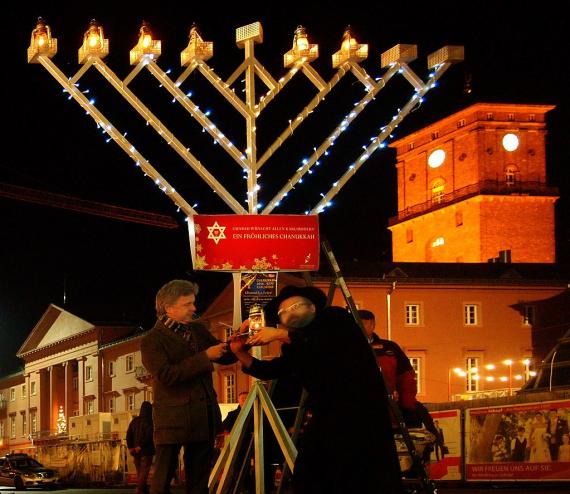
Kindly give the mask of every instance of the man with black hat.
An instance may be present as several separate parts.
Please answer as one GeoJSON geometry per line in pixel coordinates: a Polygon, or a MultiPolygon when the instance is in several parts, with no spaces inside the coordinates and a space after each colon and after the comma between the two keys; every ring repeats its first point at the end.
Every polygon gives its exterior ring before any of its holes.
{"type": "MultiPolygon", "coordinates": [[[[401,493],[401,475],[391,427],[386,390],[373,355],[365,338],[349,312],[339,307],[326,307],[325,293],[313,287],[299,287],[290,285],[285,287],[265,308],[267,321],[271,325],[279,324],[280,328],[275,330],[275,339],[289,340],[282,347],[282,355],[272,360],[263,361],[253,358],[247,351],[248,345],[263,342],[260,336],[254,336],[245,343],[241,337],[231,340],[231,348],[240,361],[244,372],[263,380],[293,375],[298,376],[308,394],[306,405],[307,412],[298,444],[298,452],[293,475],[293,485],[296,494],[339,493],[356,492],[360,494],[401,493]]],[[[242,327],[247,328],[247,320],[242,327]]]]}

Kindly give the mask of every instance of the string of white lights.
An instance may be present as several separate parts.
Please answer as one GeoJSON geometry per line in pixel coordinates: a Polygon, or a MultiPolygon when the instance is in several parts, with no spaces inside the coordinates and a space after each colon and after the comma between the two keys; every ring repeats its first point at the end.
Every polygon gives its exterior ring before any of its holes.
{"type": "MultiPolygon", "coordinates": [[[[384,141],[390,136],[392,132],[399,124],[413,109],[416,105],[421,104],[423,96],[430,90],[436,86],[436,82],[451,65],[451,63],[444,63],[435,68],[434,72],[430,74],[428,82],[423,86],[421,90],[415,92],[402,109],[397,112],[388,125],[382,128],[381,133],[371,139],[372,143],[365,147],[364,152],[360,154],[356,161],[350,164],[345,172],[326,194],[321,194],[322,198],[319,202],[310,212],[312,214],[319,214],[332,204],[332,199],[356,172],[370,157],[373,152],[379,148],[385,147],[384,141]]],[[[402,64],[399,70],[411,70],[404,64],[402,64]]],[[[305,214],[310,214],[307,210],[305,214]]]]}
{"type": "Polygon", "coordinates": [[[158,187],[161,191],[167,195],[186,216],[196,214],[195,209],[183,199],[163,176],[157,172],[141,153],[126,139],[125,135],[116,129],[110,122],[80,90],[62,73],[48,57],[39,55],[38,60],[59,83],[64,89],[86,112],[86,114],[92,117],[100,128],[101,128],[128,154],[143,171],[158,187]]]}

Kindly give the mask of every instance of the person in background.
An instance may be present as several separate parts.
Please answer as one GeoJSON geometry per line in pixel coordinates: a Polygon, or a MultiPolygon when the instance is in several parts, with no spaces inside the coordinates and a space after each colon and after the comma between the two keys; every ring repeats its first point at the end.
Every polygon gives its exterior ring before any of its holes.
{"type": "Polygon", "coordinates": [[[127,447],[134,460],[137,476],[136,494],[148,494],[149,490],[148,481],[149,474],[155,452],[153,437],[152,403],[144,400],[140,408],[139,415],[133,418],[128,427],[126,437],[127,447]]]}
{"type": "MultiPolygon", "coordinates": [[[[244,372],[259,379],[266,380],[294,375],[298,377],[307,394],[304,421],[297,445],[298,451],[293,474],[293,487],[295,494],[345,494],[351,492],[362,494],[398,494],[402,492],[401,475],[392,429],[386,389],[370,347],[351,314],[341,307],[326,307],[326,295],[316,287],[285,286],[265,307],[266,319],[270,327],[264,328],[248,340],[238,336],[231,340],[231,348],[241,363],[244,372]],[[282,340],[281,355],[271,360],[258,360],[250,355],[248,345],[265,344],[273,340],[282,340]]],[[[240,330],[247,331],[249,321],[245,321],[240,330]]]]}
{"type": "Polygon", "coordinates": [[[527,459],[528,442],[526,436],[526,431],[524,426],[517,426],[517,435],[512,439],[511,444],[511,461],[519,462],[523,462],[527,459]]]}
{"type": "Polygon", "coordinates": [[[558,451],[559,447],[562,443],[562,436],[569,433],[568,421],[565,418],[561,417],[557,409],[551,409],[548,414],[548,419],[546,431],[548,435],[549,446],[550,454],[552,461],[556,461],[558,458],[558,451]]]}
{"type": "Polygon", "coordinates": [[[237,419],[246,400],[249,392],[240,392],[238,396],[238,407],[235,409],[230,411],[225,418],[222,423],[222,429],[224,433],[229,433],[232,429],[234,424],[237,419]]]}
{"type": "Polygon", "coordinates": [[[438,420],[434,420],[434,426],[438,432],[436,441],[435,446],[436,460],[444,459],[447,449],[445,442],[445,438],[444,431],[440,425],[438,420]]]}
{"type": "Polygon", "coordinates": [[[358,312],[369,342],[373,349],[378,363],[381,369],[389,391],[399,406],[406,423],[413,423],[418,421],[416,406],[417,402],[416,398],[417,388],[416,376],[409,359],[399,345],[391,340],[381,339],[375,332],[376,323],[374,314],[368,310],[359,310],[358,312]]]}
{"type": "Polygon", "coordinates": [[[164,494],[168,492],[180,449],[184,446],[184,466],[186,481],[186,493],[191,494],[208,494],[208,482],[215,451],[214,447],[216,435],[221,432],[221,414],[212,381],[213,363],[228,364],[235,362],[236,358],[228,351],[227,344],[219,341],[214,337],[203,322],[194,320],[197,285],[187,280],[172,280],[161,287],[156,296],[157,321],[152,329],[141,340],[141,354],[143,365],[153,377],[154,407],[153,411],[154,429],[154,439],[156,448],[155,469],[151,485],[151,494],[164,494]]]}

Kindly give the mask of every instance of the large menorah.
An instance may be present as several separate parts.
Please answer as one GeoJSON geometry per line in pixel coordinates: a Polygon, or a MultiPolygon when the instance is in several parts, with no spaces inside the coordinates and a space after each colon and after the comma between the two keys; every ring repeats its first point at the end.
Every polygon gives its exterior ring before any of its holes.
{"type": "MultiPolygon", "coordinates": [[[[428,67],[431,71],[425,82],[407,65],[417,58],[417,46],[399,44],[381,54],[381,68],[387,69],[383,76],[375,79],[359,64],[368,57],[368,45],[358,43],[347,27],[339,51],[332,55],[332,64],[336,71],[327,82],[310,64],[319,56],[318,45],[310,43],[305,29],[301,26],[295,31],[292,48],[284,56],[284,65],[288,72],[276,80],[255,57],[254,44],[263,42],[263,31],[259,21],[236,29],[236,44],[244,50],[244,60],[224,82],[206,62],[213,56],[213,43],[202,39],[196,27],[190,29],[188,46],[181,54],[182,72],[175,81],[157,65],[157,60],[161,53],[161,41],[153,39],[149,26],[143,22],[137,45],[130,51],[130,63],[135,67],[122,81],[103,61],[109,50],[109,41],[105,39],[102,27],[93,20],[86,32],[79,53],[80,69],[71,77],[66,76],[50,59],[57,53],[57,41],[43,20],[39,19],[32,33],[28,56],[28,63],[40,63],[97,124],[189,218],[197,212],[149,162],[126,137],[78,87],[79,81],[93,66],[142,118],[222,199],[235,214],[270,214],[288,194],[334,145],[335,141],[377,96],[396,74],[401,74],[412,86],[413,92],[404,105],[394,110],[394,116],[380,127],[380,133],[372,137],[359,153],[327,192],[321,194],[317,204],[307,213],[318,214],[330,205],[332,199],[377,149],[382,148],[392,132],[412,110],[421,104],[424,96],[453,63],[463,60],[463,46],[446,46],[428,56],[428,67]],[[224,187],[195,155],[139,98],[128,86],[145,68],[170,95],[171,100],[182,106],[247,175],[247,209],[224,187]],[[364,87],[364,94],[330,131],[318,146],[311,145],[312,151],[264,208],[258,201],[258,173],[274,154],[311,115],[348,72],[364,87]],[[257,123],[261,114],[296,74],[303,74],[315,87],[317,92],[300,113],[290,119],[289,123],[259,157],[257,143],[257,123]],[[246,150],[241,151],[193,100],[191,93],[185,93],[181,88],[188,77],[196,70],[244,118],[246,150]],[[244,73],[245,99],[239,98],[232,86],[244,73]],[[257,76],[266,87],[265,93],[257,99],[255,81],[257,76]]],[[[247,414],[252,409],[254,413],[256,477],[256,492],[264,493],[262,415],[265,411],[290,468],[294,465],[296,450],[262,385],[256,382],[210,478],[210,491],[223,492],[230,481],[229,477],[247,414]]],[[[234,272],[234,324],[241,322],[239,278],[234,272]]]]}
{"type": "Polygon", "coordinates": [[[263,41],[263,31],[259,21],[236,29],[236,44],[244,50],[244,60],[225,82],[206,62],[213,56],[213,42],[204,41],[194,25],[190,30],[188,47],[181,53],[182,73],[175,81],[156,64],[161,52],[161,41],[153,39],[149,26],[143,23],[137,45],[130,51],[130,63],[135,67],[122,81],[103,61],[109,50],[109,40],[105,39],[102,27],[93,20],[86,32],[78,57],[82,67],[71,77],[66,76],[50,59],[57,53],[57,39],[52,38],[49,26],[39,18],[28,49],[28,62],[42,64],[48,71],[109,137],[115,141],[177,206],[188,216],[196,214],[194,209],[109,120],[77,86],[79,81],[91,67],[95,68],[127,102],[223,200],[235,214],[269,214],[319,161],[337,139],[386,86],[395,74],[400,73],[412,85],[413,93],[402,107],[394,110],[394,116],[381,127],[381,132],[371,139],[327,192],[322,194],[310,213],[320,214],[340,190],[377,149],[382,148],[391,133],[422,100],[452,63],[463,60],[463,46],[446,46],[428,56],[428,68],[432,70],[425,82],[407,65],[417,58],[417,45],[397,45],[381,54],[381,67],[388,70],[375,81],[359,63],[368,57],[368,45],[358,43],[347,27],[339,51],[332,55],[332,65],[338,71],[326,82],[310,64],[319,56],[318,45],[309,43],[306,31],[301,25],[295,32],[292,49],[284,55],[284,66],[290,70],[277,81],[254,56],[254,45],[263,41]],[[258,202],[258,172],[319,105],[347,73],[352,73],[365,90],[365,94],[338,123],[319,146],[311,146],[312,152],[263,209],[258,202]],[[170,93],[172,99],[184,108],[247,175],[247,211],[242,205],[179,138],[129,89],[129,85],[144,68],[170,93]],[[296,74],[303,74],[315,86],[317,93],[300,113],[292,118],[274,142],[258,157],[256,124],[261,114],[296,74]],[[197,70],[245,120],[246,149],[242,151],[219,129],[181,87],[190,74],[197,70]],[[232,86],[243,73],[245,77],[245,99],[239,98],[232,86]],[[256,75],[268,89],[257,99],[255,83],[256,75]]]}

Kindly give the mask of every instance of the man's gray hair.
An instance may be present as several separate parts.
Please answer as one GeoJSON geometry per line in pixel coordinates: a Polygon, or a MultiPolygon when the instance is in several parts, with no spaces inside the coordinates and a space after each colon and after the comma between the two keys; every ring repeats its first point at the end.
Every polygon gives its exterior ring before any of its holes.
{"type": "Polygon", "coordinates": [[[185,280],[180,280],[176,279],[169,282],[162,286],[157,293],[155,300],[155,305],[157,316],[161,316],[166,313],[165,306],[174,304],[180,296],[197,295],[198,293],[198,284],[185,280]]]}

